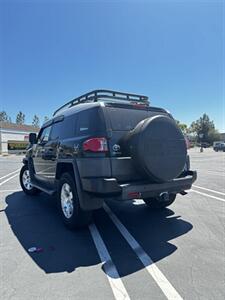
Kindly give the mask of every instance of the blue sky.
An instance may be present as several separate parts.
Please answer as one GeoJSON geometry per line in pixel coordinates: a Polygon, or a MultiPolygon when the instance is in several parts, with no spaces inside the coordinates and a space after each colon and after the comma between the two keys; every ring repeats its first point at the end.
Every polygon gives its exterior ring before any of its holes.
{"type": "Polygon", "coordinates": [[[99,88],[106,88],[145,94],[150,97],[152,105],[165,108],[172,112],[175,118],[185,123],[189,124],[198,118],[205,112],[213,119],[217,128],[221,131],[225,131],[224,111],[223,44],[224,34],[222,30],[223,16],[222,1],[180,1],[76,1],[56,0],[22,1],[0,0],[0,110],[4,109],[14,119],[18,111],[22,110],[26,115],[26,123],[31,123],[34,114],[39,115],[43,121],[44,115],[50,116],[55,109],[65,102],[85,92],[99,88]]]}

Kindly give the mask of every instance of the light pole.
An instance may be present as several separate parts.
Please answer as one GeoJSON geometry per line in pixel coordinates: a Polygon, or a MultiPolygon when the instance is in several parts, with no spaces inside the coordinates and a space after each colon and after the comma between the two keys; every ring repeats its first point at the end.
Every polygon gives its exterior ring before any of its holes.
{"type": "Polygon", "coordinates": [[[204,135],[205,134],[201,133],[199,135],[201,147],[200,150],[200,152],[203,152],[202,141],[202,139],[204,135]]]}

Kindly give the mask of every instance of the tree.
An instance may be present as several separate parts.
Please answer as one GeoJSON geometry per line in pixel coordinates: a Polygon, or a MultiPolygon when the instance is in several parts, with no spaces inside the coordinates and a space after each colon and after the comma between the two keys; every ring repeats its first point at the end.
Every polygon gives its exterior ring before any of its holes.
{"type": "Polygon", "coordinates": [[[48,121],[49,119],[46,115],[44,118],[44,123],[48,121]]]}
{"type": "Polygon", "coordinates": [[[209,130],[208,137],[210,145],[211,143],[212,145],[214,141],[220,141],[221,139],[220,133],[215,129],[213,130],[209,130]]]}
{"type": "Polygon", "coordinates": [[[11,123],[11,119],[7,114],[5,111],[0,111],[0,121],[3,122],[7,122],[11,123]]]}
{"type": "Polygon", "coordinates": [[[25,122],[25,114],[23,114],[20,110],[16,117],[16,124],[24,124],[25,122]]]}
{"type": "Polygon", "coordinates": [[[39,117],[35,114],[33,118],[32,125],[35,127],[39,128],[40,126],[40,122],[39,117]]]}
{"type": "Polygon", "coordinates": [[[176,122],[178,126],[181,130],[183,133],[183,134],[187,134],[189,132],[188,127],[186,124],[179,122],[181,121],[176,120],[176,122]]]}
{"type": "Polygon", "coordinates": [[[193,122],[192,123],[190,127],[190,132],[196,134],[197,140],[199,142],[206,142],[211,144],[214,140],[215,141],[218,135],[218,131],[215,128],[214,122],[210,120],[209,116],[208,115],[204,113],[202,117],[201,117],[197,120],[193,122]]]}

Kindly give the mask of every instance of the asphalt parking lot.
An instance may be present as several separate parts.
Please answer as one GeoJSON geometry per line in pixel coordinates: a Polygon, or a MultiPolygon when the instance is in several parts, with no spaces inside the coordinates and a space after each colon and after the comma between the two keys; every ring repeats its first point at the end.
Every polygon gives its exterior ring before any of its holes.
{"type": "Polygon", "coordinates": [[[207,149],[201,154],[198,149],[191,149],[190,153],[191,159],[191,168],[198,170],[198,179],[190,192],[185,196],[179,195],[173,205],[162,212],[152,212],[144,204],[142,200],[121,203],[113,202],[107,202],[106,207],[94,213],[94,223],[89,228],[73,232],[65,228],[58,215],[54,199],[42,193],[35,197],[26,196],[20,189],[18,175],[22,157],[16,156],[0,157],[0,235],[1,239],[0,258],[1,262],[0,299],[128,299],[225,299],[225,291],[224,287],[225,279],[225,223],[224,219],[225,205],[225,153],[220,152],[216,153],[211,149],[207,149]],[[32,246],[41,247],[41,251],[32,253],[27,251],[32,246]]]}

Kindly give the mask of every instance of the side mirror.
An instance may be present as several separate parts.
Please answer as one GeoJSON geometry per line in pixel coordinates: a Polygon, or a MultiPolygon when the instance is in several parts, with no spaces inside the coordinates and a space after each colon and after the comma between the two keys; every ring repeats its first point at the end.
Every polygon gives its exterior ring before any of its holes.
{"type": "Polygon", "coordinates": [[[36,144],[37,140],[37,136],[36,133],[30,133],[29,136],[29,140],[30,144],[36,144]]]}

